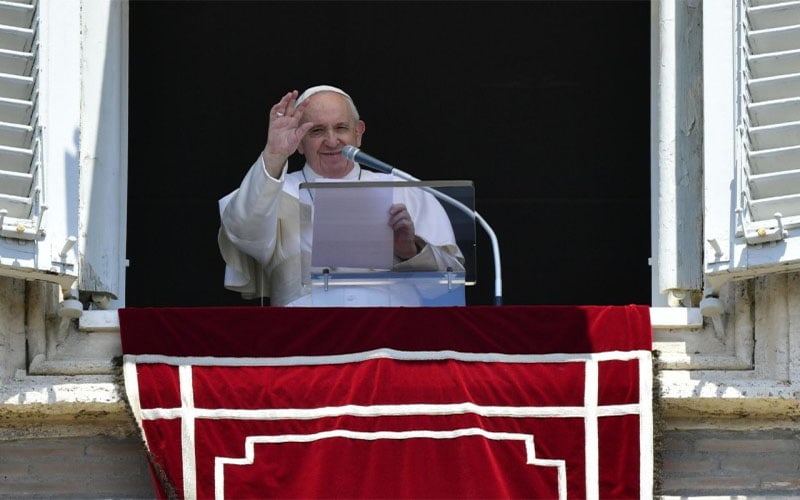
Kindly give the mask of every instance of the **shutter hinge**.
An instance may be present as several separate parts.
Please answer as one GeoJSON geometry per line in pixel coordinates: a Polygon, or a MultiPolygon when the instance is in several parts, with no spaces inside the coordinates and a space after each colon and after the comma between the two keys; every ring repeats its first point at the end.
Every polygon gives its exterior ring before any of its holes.
{"type": "Polygon", "coordinates": [[[62,273],[66,273],[68,269],[70,270],[74,268],[75,263],[71,251],[77,241],[76,236],[71,236],[67,238],[62,247],[57,254],[58,259],[51,259],[52,266],[59,266],[62,273]]]}

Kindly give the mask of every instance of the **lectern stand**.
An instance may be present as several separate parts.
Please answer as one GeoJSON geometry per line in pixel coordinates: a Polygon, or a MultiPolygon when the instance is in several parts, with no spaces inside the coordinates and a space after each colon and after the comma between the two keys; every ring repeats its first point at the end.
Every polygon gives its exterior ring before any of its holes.
{"type": "Polygon", "coordinates": [[[334,273],[322,271],[311,274],[311,298],[313,306],[465,306],[465,272],[383,272],[361,273],[334,273]]]}
{"type": "Polygon", "coordinates": [[[299,186],[301,190],[308,189],[314,205],[310,213],[311,220],[300,222],[312,228],[312,245],[311,264],[303,280],[303,286],[311,289],[310,307],[352,306],[462,306],[466,304],[464,287],[475,284],[475,245],[474,188],[470,181],[397,181],[389,176],[382,176],[374,181],[348,182],[344,181],[304,183],[299,186]],[[437,233],[431,239],[446,237],[458,247],[461,259],[455,265],[442,269],[414,269],[413,262],[399,267],[393,253],[393,234],[388,225],[389,205],[404,202],[410,211],[425,210],[424,215],[411,213],[418,236],[425,231],[425,225],[436,227],[437,233]]]}

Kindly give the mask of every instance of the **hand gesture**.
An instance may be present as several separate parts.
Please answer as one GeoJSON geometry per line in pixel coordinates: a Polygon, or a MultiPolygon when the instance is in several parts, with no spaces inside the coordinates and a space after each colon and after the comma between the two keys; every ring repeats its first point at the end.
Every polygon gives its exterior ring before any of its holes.
{"type": "Polygon", "coordinates": [[[313,123],[299,124],[308,101],[304,101],[295,108],[295,103],[299,92],[295,90],[284,95],[270,110],[267,142],[263,154],[267,172],[274,177],[279,177],[286,161],[297,149],[306,132],[312,127],[313,123]]]}

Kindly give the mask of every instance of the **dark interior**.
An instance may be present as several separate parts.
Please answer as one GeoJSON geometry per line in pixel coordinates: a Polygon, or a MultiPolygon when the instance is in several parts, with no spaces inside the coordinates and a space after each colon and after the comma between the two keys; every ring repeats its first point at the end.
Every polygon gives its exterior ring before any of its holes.
{"type": "MultiPolygon", "coordinates": [[[[398,2],[158,1],[130,1],[130,69],[127,305],[131,307],[257,305],[222,287],[224,265],[217,248],[218,199],[236,187],[265,144],[267,110],[287,91],[327,82],[351,93],[368,128],[361,149],[425,180],[474,180],[477,211],[493,226],[501,248],[504,305],[650,303],[650,102],[650,3],[646,1],[452,1],[398,2]]],[[[477,228],[477,284],[466,292],[469,305],[491,304],[495,292],[490,240],[477,228]]],[[[292,158],[291,168],[300,168],[302,157],[292,158]]]]}

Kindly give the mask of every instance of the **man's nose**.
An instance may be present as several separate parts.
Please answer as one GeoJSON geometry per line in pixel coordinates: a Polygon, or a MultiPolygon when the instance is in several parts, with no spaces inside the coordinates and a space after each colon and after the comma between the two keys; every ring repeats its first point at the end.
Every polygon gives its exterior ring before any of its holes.
{"type": "Polygon", "coordinates": [[[335,132],[333,130],[329,130],[326,132],[325,139],[325,144],[328,146],[336,146],[338,143],[339,139],[335,132]]]}

